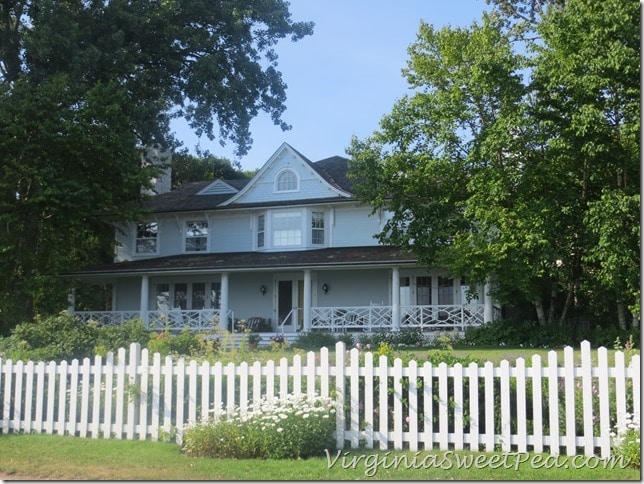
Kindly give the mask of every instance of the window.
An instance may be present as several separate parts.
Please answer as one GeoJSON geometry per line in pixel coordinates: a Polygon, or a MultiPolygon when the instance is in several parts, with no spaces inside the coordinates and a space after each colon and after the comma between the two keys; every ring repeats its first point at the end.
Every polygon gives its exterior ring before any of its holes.
{"type": "Polygon", "coordinates": [[[187,309],[187,297],[188,285],[185,283],[176,283],[174,286],[174,308],[180,309],[184,310],[187,309]]]}
{"type": "Polygon", "coordinates": [[[277,176],[276,183],[276,191],[281,192],[290,191],[294,191],[298,190],[298,179],[296,173],[291,170],[284,170],[277,176]]]}
{"type": "Polygon", "coordinates": [[[287,211],[283,212],[274,212],[272,216],[272,229],[273,247],[279,247],[301,245],[302,241],[302,222],[301,211],[287,211]]]}
{"type": "Polygon", "coordinates": [[[137,254],[156,253],[157,251],[157,241],[158,227],[157,223],[141,223],[137,224],[135,249],[137,254]]]}
{"type": "Polygon", "coordinates": [[[186,252],[199,252],[207,250],[208,224],[206,221],[187,221],[186,224],[185,249],[186,252]]]}
{"type": "Polygon", "coordinates": [[[257,247],[259,248],[264,247],[265,243],[265,215],[259,215],[257,219],[257,247]]]}
{"type": "Polygon", "coordinates": [[[192,305],[191,309],[195,310],[204,309],[206,306],[206,283],[192,283],[192,305]]]}
{"type": "Polygon", "coordinates": [[[417,301],[417,305],[431,305],[431,277],[427,276],[417,276],[416,279],[417,301]]]}
{"type": "Polygon", "coordinates": [[[312,240],[311,238],[312,244],[321,245],[325,243],[324,238],[324,212],[320,211],[312,211],[312,240]]]}
{"type": "Polygon", "coordinates": [[[170,308],[170,283],[161,283],[156,285],[156,309],[159,311],[168,311],[170,308]]]}
{"type": "Polygon", "coordinates": [[[438,277],[438,305],[450,305],[454,304],[454,297],[453,280],[448,278],[438,277]]]}

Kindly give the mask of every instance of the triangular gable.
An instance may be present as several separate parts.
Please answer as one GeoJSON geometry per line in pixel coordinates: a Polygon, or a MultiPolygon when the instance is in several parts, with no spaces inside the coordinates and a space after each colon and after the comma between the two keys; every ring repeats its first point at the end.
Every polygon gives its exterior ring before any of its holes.
{"type": "Polygon", "coordinates": [[[239,191],[224,181],[219,179],[208,185],[197,193],[197,195],[212,195],[233,194],[239,191]]]}
{"type": "Polygon", "coordinates": [[[219,206],[227,206],[233,204],[255,203],[262,202],[278,202],[288,200],[322,199],[338,197],[343,198],[350,198],[351,194],[338,188],[330,183],[314,169],[311,162],[287,143],[283,143],[262,167],[248,184],[234,196],[224,202],[219,206]],[[274,193],[272,186],[275,174],[286,167],[301,173],[303,184],[298,192],[286,194],[274,193]]]}

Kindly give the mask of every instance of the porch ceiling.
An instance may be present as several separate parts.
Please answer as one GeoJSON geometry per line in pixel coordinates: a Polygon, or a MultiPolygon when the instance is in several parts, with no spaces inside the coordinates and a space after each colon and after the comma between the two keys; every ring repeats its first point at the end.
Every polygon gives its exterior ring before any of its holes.
{"type": "Polygon", "coordinates": [[[386,246],[368,246],[364,247],[353,247],[331,248],[303,251],[259,252],[213,253],[194,255],[179,255],[145,259],[88,267],[82,270],[67,273],[71,276],[110,275],[119,275],[143,273],[170,272],[231,271],[265,270],[297,268],[309,268],[398,265],[416,265],[417,259],[414,255],[403,252],[397,248],[386,246]]]}

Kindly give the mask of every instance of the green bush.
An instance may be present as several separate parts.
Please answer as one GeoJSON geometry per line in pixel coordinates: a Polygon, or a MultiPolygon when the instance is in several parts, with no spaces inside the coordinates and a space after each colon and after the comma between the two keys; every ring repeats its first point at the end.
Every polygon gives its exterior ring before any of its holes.
{"type": "Polygon", "coordinates": [[[628,465],[639,469],[641,465],[640,423],[638,418],[626,412],[624,422],[618,423],[615,427],[616,432],[610,433],[613,440],[613,455],[618,456],[623,456],[628,465]]]}
{"type": "Polygon", "coordinates": [[[150,330],[145,328],[143,323],[140,319],[136,318],[125,322],[119,326],[100,326],[98,329],[98,338],[94,349],[95,353],[104,356],[108,352],[116,352],[120,348],[124,348],[128,349],[131,343],[138,343],[144,348],[150,339],[150,330]]]}
{"type": "Polygon", "coordinates": [[[220,409],[221,420],[198,423],[186,429],[183,436],[182,451],[192,457],[237,458],[299,459],[322,455],[325,449],[335,448],[335,432],[334,403],[330,398],[288,395],[284,400],[275,399],[271,401],[264,399],[243,414],[239,410],[230,414],[220,409]]]}
{"type": "Polygon", "coordinates": [[[98,337],[98,329],[96,325],[83,323],[73,316],[64,311],[59,314],[45,317],[36,316],[33,322],[21,323],[14,328],[10,336],[3,341],[2,347],[6,358],[17,360],[49,361],[53,359],[57,361],[79,359],[93,355],[94,348],[98,337]]]}
{"type": "Polygon", "coordinates": [[[329,350],[333,350],[338,340],[334,334],[329,332],[311,331],[300,333],[292,345],[293,347],[308,350],[318,350],[323,347],[327,347],[329,350]]]}
{"type": "Polygon", "coordinates": [[[168,330],[158,333],[152,332],[146,346],[151,354],[158,353],[163,357],[170,355],[181,356],[191,356],[198,352],[202,347],[202,343],[201,338],[198,333],[190,330],[184,330],[175,336],[168,330]]]}
{"type": "Polygon", "coordinates": [[[560,347],[568,345],[576,347],[582,340],[589,340],[594,347],[604,346],[608,348],[619,336],[626,340],[632,333],[639,341],[639,328],[627,331],[621,330],[612,326],[597,326],[592,328],[582,324],[575,324],[570,322],[562,326],[558,324],[548,324],[543,326],[535,321],[520,321],[498,320],[475,327],[469,328],[465,334],[466,344],[481,346],[506,346],[543,347],[547,348],[560,347]]]}

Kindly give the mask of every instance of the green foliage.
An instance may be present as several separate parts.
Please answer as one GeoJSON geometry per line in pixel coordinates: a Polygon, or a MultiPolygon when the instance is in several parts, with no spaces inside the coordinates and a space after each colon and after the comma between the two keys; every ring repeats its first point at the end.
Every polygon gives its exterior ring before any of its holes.
{"type": "Polygon", "coordinates": [[[318,350],[323,347],[327,347],[331,351],[334,347],[338,340],[336,336],[332,333],[328,332],[314,331],[306,332],[299,333],[297,339],[293,342],[293,347],[308,350],[318,350]]]}
{"type": "Polygon", "coordinates": [[[181,356],[188,356],[195,355],[202,347],[202,338],[197,331],[184,330],[175,335],[167,331],[156,333],[152,332],[146,346],[151,354],[158,353],[163,357],[170,355],[181,356]]]}
{"type": "Polygon", "coordinates": [[[413,329],[409,330],[405,329],[403,330],[394,332],[390,331],[379,331],[372,333],[359,335],[357,339],[364,346],[369,343],[372,347],[376,348],[383,343],[387,343],[394,347],[411,347],[420,346],[426,342],[423,333],[418,329],[413,329]]]}
{"type": "Polygon", "coordinates": [[[243,172],[238,161],[231,161],[227,159],[214,156],[208,152],[204,153],[199,157],[194,156],[186,150],[174,154],[172,160],[171,184],[172,190],[188,182],[221,179],[229,180],[234,179],[244,179],[248,178],[247,173],[243,172]]]}
{"type": "Polygon", "coordinates": [[[5,339],[6,358],[40,361],[81,359],[92,354],[98,334],[97,326],[83,323],[66,312],[62,312],[57,315],[45,317],[37,316],[33,322],[20,324],[13,330],[11,336],[5,339]]]}
{"type": "Polygon", "coordinates": [[[493,322],[489,322],[477,327],[470,328],[466,331],[464,344],[468,345],[485,346],[542,347],[547,348],[562,347],[566,345],[576,347],[582,340],[588,340],[594,346],[610,347],[617,338],[628,338],[635,334],[639,338],[638,328],[628,331],[621,330],[615,326],[604,327],[600,326],[592,327],[585,325],[577,325],[569,324],[562,326],[555,324],[550,324],[543,326],[534,321],[524,321],[520,322],[508,320],[499,320],[493,322]]]}
{"type": "Polygon", "coordinates": [[[325,449],[335,448],[335,429],[334,404],[331,399],[320,397],[310,399],[305,396],[296,397],[290,394],[283,400],[276,399],[272,401],[263,400],[252,406],[246,414],[239,411],[229,414],[222,409],[218,409],[219,420],[199,423],[185,429],[182,444],[182,451],[191,457],[287,459],[299,459],[322,455],[325,449]]]}
{"type": "Polygon", "coordinates": [[[170,119],[182,116],[197,134],[215,138],[217,128],[220,139],[235,142],[239,156],[247,152],[251,144],[250,121],[263,110],[277,126],[289,128],[280,118],[285,109],[286,85],[277,69],[276,42],[287,37],[294,41],[312,33],[313,23],[292,21],[287,2],[280,0],[249,0],[242,9],[237,3],[188,0],[180,2],[54,2],[50,1],[0,2],[1,33],[0,52],[0,268],[0,333],[5,334],[19,322],[33,319],[33,314],[51,314],[66,306],[67,291],[74,281],[57,277],[61,273],[112,260],[114,246],[114,223],[130,222],[140,216],[133,208],[142,198],[141,191],[159,169],[141,163],[142,147],[173,147],[177,144],[170,130],[170,119]]]}
{"type": "Polygon", "coordinates": [[[608,329],[615,317],[621,329],[626,329],[629,313],[639,316],[639,207],[640,55],[639,7],[635,2],[579,0],[537,2],[491,0],[496,10],[468,28],[435,28],[421,22],[416,42],[409,48],[408,68],[404,72],[414,93],[399,100],[370,138],[352,141],[350,173],[357,197],[377,210],[389,210],[393,215],[378,236],[381,242],[409,249],[427,266],[444,268],[472,283],[492,282],[495,297],[501,304],[531,303],[540,326],[557,322],[562,326],[581,318],[608,329]]]}

